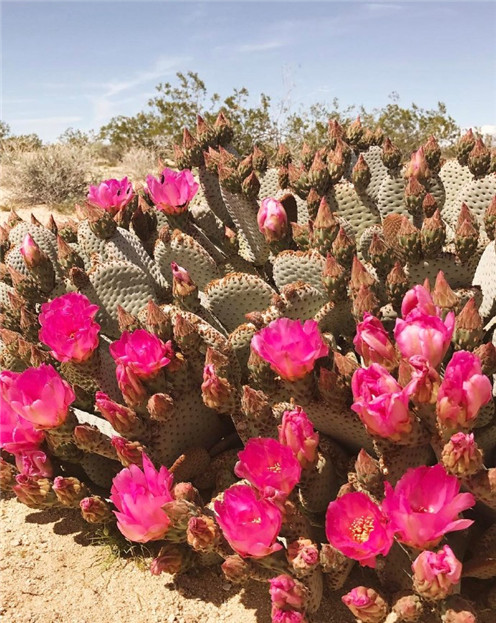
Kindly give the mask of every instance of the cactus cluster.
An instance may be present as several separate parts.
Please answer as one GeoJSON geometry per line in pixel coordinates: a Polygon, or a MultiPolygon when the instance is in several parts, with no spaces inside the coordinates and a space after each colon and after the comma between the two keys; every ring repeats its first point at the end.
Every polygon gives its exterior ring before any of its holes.
{"type": "Polygon", "coordinates": [[[400,621],[482,621],[496,606],[496,420],[494,410],[496,279],[496,175],[490,151],[470,131],[459,142],[457,159],[445,161],[433,136],[404,162],[402,154],[381,131],[364,128],[359,118],[345,129],[330,121],[327,145],[295,155],[281,145],[272,166],[259,148],[240,156],[231,145],[233,134],[229,121],[221,113],[212,127],[199,117],[195,135],[185,129],[183,143],[174,150],[178,172],[164,167],[157,178],[149,174],[145,189],[134,189],[129,180],[108,180],[90,189],[85,205],[76,207],[77,219],[23,222],[13,211],[0,232],[0,311],[1,487],[32,508],[79,507],[86,522],[107,524],[130,540],[148,543],[155,553],[150,572],[182,573],[195,566],[219,564],[229,581],[268,580],[274,623],[312,621],[326,589],[341,598],[357,621],[373,623],[400,621]]]}

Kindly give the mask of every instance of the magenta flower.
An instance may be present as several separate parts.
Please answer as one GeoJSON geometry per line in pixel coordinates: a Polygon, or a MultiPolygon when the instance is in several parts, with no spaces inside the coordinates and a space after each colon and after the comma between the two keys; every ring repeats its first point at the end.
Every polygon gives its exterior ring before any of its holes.
{"type": "Polygon", "coordinates": [[[194,197],[199,187],[190,170],[185,170],[177,172],[167,168],[165,168],[158,180],[149,174],[146,178],[148,192],[157,209],[171,215],[176,215],[186,211],[190,202],[194,197]]]}
{"type": "Polygon", "coordinates": [[[271,601],[274,606],[280,609],[287,607],[298,609],[304,608],[305,595],[304,588],[300,582],[295,581],[295,579],[288,575],[283,574],[269,580],[271,601]]]}
{"type": "Polygon", "coordinates": [[[8,396],[10,387],[14,384],[15,380],[19,377],[19,373],[8,371],[1,371],[0,374],[0,447],[11,454],[15,454],[27,448],[37,447],[43,441],[45,436],[43,432],[34,428],[33,424],[27,420],[19,416],[10,405],[8,396]]]}
{"type": "Polygon", "coordinates": [[[286,497],[293,489],[300,479],[301,473],[301,466],[290,448],[271,438],[252,438],[247,443],[244,449],[238,453],[239,460],[236,464],[234,470],[238,477],[247,479],[265,498],[271,498],[275,496],[278,500],[282,497],[286,497]]]}
{"type": "Polygon", "coordinates": [[[400,362],[399,379],[402,384],[402,375],[404,374],[409,380],[404,383],[410,394],[410,398],[415,402],[421,404],[435,402],[437,394],[441,381],[439,374],[436,369],[432,367],[427,359],[420,355],[416,355],[400,362]]]}
{"type": "Polygon", "coordinates": [[[326,514],[325,530],[329,543],[347,557],[359,561],[361,565],[375,568],[377,555],[387,555],[393,543],[393,534],[388,524],[387,517],[375,503],[366,495],[360,492],[346,493],[329,504],[326,514]]]}
{"type": "Polygon", "coordinates": [[[328,347],[324,343],[319,331],[317,322],[313,320],[308,320],[303,323],[298,320],[291,320],[287,318],[280,318],[273,321],[265,328],[256,333],[251,342],[251,346],[257,355],[269,363],[272,369],[285,380],[294,381],[302,378],[312,371],[316,360],[328,354],[328,347]]]}
{"type": "Polygon", "coordinates": [[[440,316],[440,309],[435,304],[429,291],[424,286],[416,285],[406,293],[403,299],[401,307],[401,314],[405,320],[409,313],[415,310],[419,311],[427,315],[440,316]]]}
{"type": "Polygon", "coordinates": [[[51,477],[53,473],[53,468],[49,458],[38,446],[32,446],[17,452],[13,452],[16,462],[16,466],[20,473],[27,476],[35,478],[46,477],[51,477]]]}
{"type": "Polygon", "coordinates": [[[450,428],[469,428],[482,406],[488,403],[492,396],[492,387],[488,377],[482,374],[480,358],[468,351],[457,351],[453,356],[447,366],[437,397],[436,413],[439,420],[446,426],[450,428]]]}
{"type": "Polygon", "coordinates": [[[117,518],[117,526],[123,535],[129,540],[142,543],[163,538],[167,532],[170,524],[170,519],[162,508],[164,504],[173,500],[171,492],[173,477],[164,465],[157,471],[148,456],[143,453],[143,470],[133,464],[122,470],[114,477],[110,499],[118,510],[114,512],[117,518]]]}
{"type": "Polygon", "coordinates": [[[97,186],[90,186],[87,198],[87,203],[93,206],[101,208],[108,212],[113,216],[124,209],[134,197],[133,187],[126,176],[122,180],[112,179],[106,180],[102,182],[97,186]]]}
{"type": "Polygon", "coordinates": [[[305,468],[314,463],[317,457],[317,452],[319,441],[319,437],[307,415],[300,406],[296,406],[293,410],[284,412],[282,419],[282,424],[278,427],[279,431],[279,442],[290,448],[302,467],[305,468]]]}
{"type": "Polygon", "coordinates": [[[364,312],[363,322],[358,323],[357,330],[353,343],[358,354],[362,356],[366,366],[376,363],[380,364],[389,370],[395,369],[397,362],[397,357],[394,346],[390,340],[387,332],[384,328],[380,320],[368,312],[364,312]]]}
{"type": "Polygon", "coordinates": [[[271,623],[307,623],[307,619],[303,612],[298,611],[294,610],[285,610],[278,608],[274,606],[271,612],[271,623]]]}
{"type": "Polygon", "coordinates": [[[262,200],[257,216],[257,221],[259,229],[268,242],[275,242],[282,239],[286,235],[288,228],[288,220],[286,212],[281,202],[274,198],[269,197],[262,200]]]}
{"type": "Polygon", "coordinates": [[[231,547],[242,557],[262,558],[282,548],[280,544],[275,542],[282,525],[282,514],[279,508],[269,501],[258,498],[254,489],[247,485],[234,485],[224,492],[222,501],[216,500],[214,504],[217,521],[231,547]]]}
{"type": "Polygon", "coordinates": [[[415,355],[421,355],[426,358],[433,367],[437,367],[442,361],[449,347],[455,324],[455,316],[453,312],[449,312],[444,321],[440,317],[426,314],[419,310],[414,309],[407,316],[405,320],[397,318],[394,332],[394,336],[398,347],[403,357],[407,359],[415,355]]]}
{"type": "Polygon", "coordinates": [[[157,336],[150,333],[143,329],[138,329],[131,333],[125,331],[119,340],[115,341],[111,344],[109,349],[112,356],[118,365],[124,366],[136,375],[139,379],[147,379],[156,375],[161,368],[169,364],[173,354],[171,342],[164,343],[157,336]]]}
{"type": "Polygon", "coordinates": [[[462,569],[462,564],[455,556],[451,548],[447,545],[437,552],[423,551],[415,560],[412,565],[413,577],[413,585],[416,592],[420,594],[423,598],[430,600],[436,600],[445,599],[455,586],[460,580],[462,569]]]}
{"type": "Polygon", "coordinates": [[[355,371],[352,378],[352,389],[354,400],[351,409],[357,413],[369,433],[395,441],[399,440],[412,429],[412,416],[408,408],[410,389],[401,387],[388,371],[378,364],[372,364],[368,369],[360,368],[355,371]]]}
{"type": "Polygon", "coordinates": [[[70,385],[64,380],[60,376],[51,365],[42,364],[39,368],[29,368],[14,378],[6,389],[6,400],[18,415],[32,423],[37,430],[56,428],[65,422],[70,404],[75,400],[75,395],[70,385]]]}
{"type": "Polygon", "coordinates": [[[446,533],[468,528],[474,521],[466,519],[457,519],[459,513],[475,505],[475,497],[469,493],[460,493],[460,484],[455,476],[448,475],[440,463],[432,467],[424,466],[408,470],[393,488],[390,483],[385,482],[385,499],[382,506],[383,510],[389,517],[392,528],[401,542],[420,549],[436,546],[446,533]]]}
{"type": "Polygon", "coordinates": [[[56,298],[51,301],[42,305],[39,320],[41,327],[38,339],[52,349],[51,353],[58,361],[63,362],[72,361],[77,363],[87,360],[98,346],[100,325],[96,323],[94,319],[99,310],[98,306],[92,304],[86,296],[75,292],[71,292],[56,298]]]}

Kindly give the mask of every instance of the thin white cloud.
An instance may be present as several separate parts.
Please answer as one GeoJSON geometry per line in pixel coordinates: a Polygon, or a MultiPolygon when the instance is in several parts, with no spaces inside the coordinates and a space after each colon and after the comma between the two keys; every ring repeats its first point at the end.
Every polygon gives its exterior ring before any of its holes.
{"type": "Polygon", "coordinates": [[[285,41],[281,40],[270,40],[262,42],[242,44],[234,48],[235,51],[242,53],[251,53],[267,51],[284,47],[287,45],[285,41]]]}

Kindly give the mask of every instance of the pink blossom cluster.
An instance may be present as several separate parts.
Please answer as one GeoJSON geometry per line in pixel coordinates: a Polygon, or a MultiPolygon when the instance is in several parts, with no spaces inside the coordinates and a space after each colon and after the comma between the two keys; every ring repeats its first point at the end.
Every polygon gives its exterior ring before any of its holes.
{"type": "Polygon", "coordinates": [[[74,401],[75,395],[69,384],[61,378],[52,366],[43,364],[38,368],[29,368],[21,373],[6,371],[0,372],[0,447],[14,455],[17,467],[21,474],[31,477],[52,475],[52,468],[49,459],[41,447],[45,437],[44,430],[58,427],[65,422],[70,404],[74,401]]]}

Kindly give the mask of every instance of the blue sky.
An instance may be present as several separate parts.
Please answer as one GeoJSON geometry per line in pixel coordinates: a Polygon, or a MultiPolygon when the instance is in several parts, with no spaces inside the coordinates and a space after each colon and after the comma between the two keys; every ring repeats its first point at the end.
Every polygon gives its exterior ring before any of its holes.
{"type": "Polygon", "coordinates": [[[210,91],[226,96],[236,87],[247,86],[254,103],[261,91],[271,96],[275,106],[283,99],[294,109],[338,97],[342,105],[363,104],[368,108],[385,105],[392,90],[400,94],[400,104],[409,105],[412,101],[425,108],[435,107],[438,100],[445,101],[449,112],[462,127],[496,125],[496,4],[492,2],[402,2],[395,0],[387,2],[286,2],[178,2],[170,1],[30,2],[2,0],[1,4],[2,38],[2,117],[15,133],[37,132],[44,140],[53,140],[66,128],[97,129],[116,114],[132,115],[145,108],[158,82],[174,81],[176,71],[196,70],[210,91]]]}

